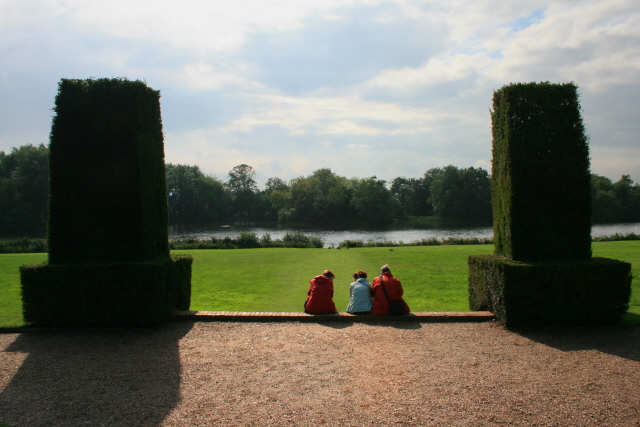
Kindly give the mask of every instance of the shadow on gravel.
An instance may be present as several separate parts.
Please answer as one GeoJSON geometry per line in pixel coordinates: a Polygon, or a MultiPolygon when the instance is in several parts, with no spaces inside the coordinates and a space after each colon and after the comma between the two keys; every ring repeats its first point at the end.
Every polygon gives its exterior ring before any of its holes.
{"type": "Polygon", "coordinates": [[[0,396],[0,421],[11,426],[129,425],[144,426],[157,426],[180,401],[180,363],[178,342],[194,325],[190,322],[177,322],[157,328],[141,329],[47,329],[20,334],[5,351],[26,353],[27,357],[0,396]]]}
{"type": "Polygon", "coordinates": [[[412,321],[406,321],[388,320],[356,322],[354,321],[334,321],[326,320],[328,321],[316,322],[318,323],[331,328],[336,329],[343,329],[351,327],[356,323],[361,324],[365,324],[373,326],[394,328],[395,329],[412,330],[421,329],[422,325],[418,322],[412,321]]]}
{"type": "Polygon", "coordinates": [[[522,328],[512,329],[513,332],[532,340],[560,350],[570,352],[588,350],[594,350],[635,361],[640,361],[640,327],[597,327],[559,326],[557,327],[522,328]]]}

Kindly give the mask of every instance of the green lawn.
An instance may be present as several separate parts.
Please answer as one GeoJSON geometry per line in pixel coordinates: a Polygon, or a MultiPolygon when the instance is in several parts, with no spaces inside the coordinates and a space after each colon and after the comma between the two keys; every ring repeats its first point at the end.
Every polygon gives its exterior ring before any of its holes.
{"type": "MultiPolygon", "coordinates": [[[[452,245],[385,248],[329,249],[295,249],[281,248],[233,250],[194,250],[173,252],[193,254],[194,259],[192,284],[193,290],[191,309],[221,311],[301,311],[310,279],[325,269],[330,269],[336,274],[334,300],[339,311],[345,311],[348,299],[348,290],[352,272],[361,269],[368,271],[372,280],[378,272],[381,265],[388,263],[397,277],[402,281],[406,299],[413,311],[468,311],[467,296],[467,259],[469,255],[493,252],[493,245],[452,245]]],[[[0,328],[22,326],[18,265],[37,263],[46,261],[46,254],[0,254],[0,328]]],[[[624,241],[620,242],[598,242],[593,244],[593,255],[624,260],[632,263],[635,277],[640,273],[640,241],[624,241]]],[[[633,289],[630,312],[634,319],[640,319],[640,278],[633,280],[633,289]]]]}

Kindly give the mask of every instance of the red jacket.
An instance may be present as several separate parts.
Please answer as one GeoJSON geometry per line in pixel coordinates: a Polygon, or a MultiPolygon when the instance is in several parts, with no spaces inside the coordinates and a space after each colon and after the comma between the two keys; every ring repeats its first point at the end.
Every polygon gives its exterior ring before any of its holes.
{"type": "MultiPolygon", "coordinates": [[[[380,282],[380,277],[378,276],[373,280],[371,289],[373,297],[372,314],[377,315],[389,315],[389,303],[380,282]]],[[[405,308],[405,313],[409,313],[410,311],[409,307],[406,302],[402,299],[403,289],[400,281],[388,272],[383,273],[384,283],[389,299],[394,300],[401,300],[405,308]]]]}
{"type": "Polygon", "coordinates": [[[308,297],[305,312],[314,314],[333,313],[338,313],[332,298],[334,293],[333,280],[323,275],[319,275],[310,281],[310,287],[308,293],[308,297]]]}

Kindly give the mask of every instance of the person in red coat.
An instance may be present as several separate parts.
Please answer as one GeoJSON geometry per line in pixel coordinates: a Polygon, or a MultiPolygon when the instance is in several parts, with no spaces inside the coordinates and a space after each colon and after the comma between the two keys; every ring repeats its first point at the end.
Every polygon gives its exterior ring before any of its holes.
{"type": "Polygon", "coordinates": [[[400,300],[404,307],[404,314],[411,312],[407,303],[402,299],[403,289],[400,281],[392,275],[391,271],[388,265],[385,265],[381,267],[381,276],[375,278],[372,283],[371,291],[373,296],[372,313],[374,315],[386,315],[390,314],[389,309],[389,300],[400,300]],[[382,276],[384,283],[389,299],[387,297],[380,282],[382,276]]]}
{"type": "Polygon", "coordinates": [[[325,270],[322,275],[316,276],[310,282],[310,286],[308,292],[308,297],[305,306],[305,313],[315,314],[336,313],[338,312],[332,298],[334,293],[333,280],[335,276],[330,270],[325,270]]]}

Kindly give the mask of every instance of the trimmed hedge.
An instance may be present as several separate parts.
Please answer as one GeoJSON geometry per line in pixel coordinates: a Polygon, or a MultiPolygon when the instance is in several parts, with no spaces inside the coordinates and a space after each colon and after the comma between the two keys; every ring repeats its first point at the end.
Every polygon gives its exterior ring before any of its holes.
{"type": "Polygon", "coordinates": [[[62,325],[69,326],[154,325],[168,320],[173,307],[184,310],[188,310],[191,294],[191,267],[193,260],[189,255],[142,262],[75,264],[56,264],[26,265],[20,267],[24,320],[40,325],[62,325]]]}
{"type": "Polygon", "coordinates": [[[56,98],[50,140],[50,187],[48,237],[49,243],[49,262],[53,264],[70,264],[104,262],[142,262],[169,255],[168,243],[168,221],[163,139],[159,99],[160,94],[142,82],[123,79],[93,79],[83,80],[61,79],[56,98]]]}
{"type": "Polygon", "coordinates": [[[163,139],[159,99],[159,92],[147,87],[144,82],[121,79],[97,79],[79,80],[61,79],[50,137],[50,181],[48,242],[49,264],[20,267],[24,321],[47,325],[150,325],[168,320],[173,307],[188,311],[191,295],[191,257],[170,258],[168,244],[168,214],[163,139]]]}
{"type": "Polygon", "coordinates": [[[494,92],[492,118],[493,148],[492,179],[492,201],[494,220],[495,253],[511,259],[525,261],[588,260],[591,256],[591,202],[588,139],[585,134],[578,101],[577,86],[573,83],[557,84],[546,82],[510,84],[494,92]]]}
{"type": "Polygon", "coordinates": [[[518,262],[495,255],[478,255],[469,257],[469,301],[471,310],[485,310],[492,311],[500,322],[508,327],[547,324],[607,324],[617,322],[627,310],[631,291],[631,263],[604,258],[558,262],[518,262]]]}
{"type": "Polygon", "coordinates": [[[172,271],[173,284],[172,288],[175,292],[171,301],[172,306],[179,310],[187,311],[190,307],[191,297],[191,282],[193,258],[189,255],[172,255],[172,259],[174,263],[172,271]]]}

